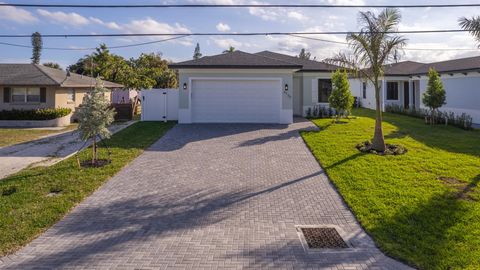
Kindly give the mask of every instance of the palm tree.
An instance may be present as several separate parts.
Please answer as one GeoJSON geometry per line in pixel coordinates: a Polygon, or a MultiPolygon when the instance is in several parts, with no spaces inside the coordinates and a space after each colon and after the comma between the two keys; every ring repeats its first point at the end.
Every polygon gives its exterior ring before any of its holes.
{"type": "Polygon", "coordinates": [[[224,50],[223,53],[230,53],[235,51],[236,49],[232,46],[230,46],[228,50],[224,50]]]}
{"type": "Polygon", "coordinates": [[[334,57],[326,60],[327,62],[341,66],[351,71],[357,76],[369,81],[374,85],[376,102],[376,118],[374,135],[372,141],[372,149],[381,152],[385,151],[386,148],[383,134],[382,123],[381,98],[380,99],[381,86],[380,79],[384,73],[384,65],[389,62],[394,61],[398,51],[402,49],[406,44],[406,40],[401,36],[393,35],[401,19],[400,12],[396,9],[391,9],[387,8],[377,15],[372,12],[360,12],[359,17],[359,21],[361,28],[360,33],[351,33],[347,35],[347,42],[352,50],[351,54],[340,53],[334,57]]]}
{"type": "Polygon", "coordinates": [[[462,29],[469,31],[475,38],[480,48],[480,16],[476,16],[469,19],[465,17],[461,17],[459,20],[459,23],[462,29]]]}

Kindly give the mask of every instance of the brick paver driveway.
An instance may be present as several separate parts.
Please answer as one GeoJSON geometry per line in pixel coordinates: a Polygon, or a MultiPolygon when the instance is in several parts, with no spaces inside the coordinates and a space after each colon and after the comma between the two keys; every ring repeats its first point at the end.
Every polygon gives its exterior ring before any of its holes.
{"type": "Polygon", "coordinates": [[[3,259],[3,268],[20,269],[36,268],[141,269],[175,268],[184,269],[264,268],[391,269],[401,269],[405,266],[383,255],[359,226],[298,134],[298,129],[310,126],[310,122],[302,121],[289,126],[275,125],[236,125],[230,124],[178,125],[137,159],[76,208],[60,222],[15,255],[3,259]],[[304,250],[295,225],[326,225],[335,225],[352,247],[342,252],[324,252],[304,250]]]}

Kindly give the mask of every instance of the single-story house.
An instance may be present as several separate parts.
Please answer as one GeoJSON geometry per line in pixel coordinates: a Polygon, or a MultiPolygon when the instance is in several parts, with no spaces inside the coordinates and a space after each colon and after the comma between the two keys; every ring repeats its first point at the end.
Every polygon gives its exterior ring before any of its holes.
{"type": "Polygon", "coordinates": [[[238,122],[253,123],[292,123],[294,115],[304,115],[307,109],[320,104],[328,104],[328,97],[332,88],[330,79],[332,71],[337,70],[336,66],[312,60],[307,60],[268,51],[264,51],[253,54],[240,51],[205,57],[169,65],[170,68],[177,69],[179,73],[179,106],[178,117],[180,123],[238,122]]]}
{"type": "MultiPolygon", "coordinates": [[[[70,108],[74,110],[82,103],[85,93],[91,89],[95,84],[95,79],[91,77],[71,73],[61,70],[34,64],[0,64],[0,110],[22,109],[27,110],[43,108],[70,108]]],[[[121,84],[106,81],[102,81],[107,89],[124,88],[121,84]]],[[[107,99],[112,100],[109,94],[107,99]]]]}
{"type": "MultiPolygon", "coordinates": [[[[384,111],[386,105],[395,104],[407,108],[425,108],[422,102],[422,97],[427,88],[428,79],[427,74],[429,69],[433,68],[439,73],[446,92],[446,105],[442,106],[440,110],[453,112],[459,114],[466,113],[473,117],[473,122],[480,125],[480,57],[465,58],[439,62],[429,63],[423,63],[408,61],[399,62],[385,66],[384,76],[381,80],[381,106],[384,111]]],[[[360,102],[363,107],[375,109],[375,93],[373,85],[368,82],[363,82],[358,80],[352,88],[353,95],[360,97],[360,102]]]]}

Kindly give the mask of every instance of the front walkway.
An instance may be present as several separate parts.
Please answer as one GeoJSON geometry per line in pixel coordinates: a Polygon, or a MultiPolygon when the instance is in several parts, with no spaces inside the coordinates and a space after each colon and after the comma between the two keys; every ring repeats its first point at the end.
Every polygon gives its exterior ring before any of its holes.
{"type": "Polygon", "coordinates": [[[76,208],[60,222],[26,247],[10,257],[1,259],[0,268],[13,269],[48,268],[129,269],[218,269],[261,268],[284,269],[322,268],[331,269],[403,269],[407,267],[383,255],[363,231],[299,136],[298,129],[312,126],[310,122],[302,121],[289,126],[275,125],[236,125],[230,124],[178,125],[132,163],[76,208]],[[295,225],[322,225],[336,225],[352,247],[342,252],[321,252],[304,250],[295,225]]]}
{"type": "MultiPolygon", "coordinates": [[[[85,144],[85,142],[80,139],[79,132],[75,130],[73,131],[65,132],[36,140],[19,144],[4,147],[0,147],[0,180],[5,177],[33,165],[42,166],[48,166],[60,161],[78,152],[82,147],[86,147],[90,145],[90,143],[85,144]]],[[[108,128],[113,134],[119,131],[133,123],[131,120],[130,122],[116,123],[108,128]]]]}

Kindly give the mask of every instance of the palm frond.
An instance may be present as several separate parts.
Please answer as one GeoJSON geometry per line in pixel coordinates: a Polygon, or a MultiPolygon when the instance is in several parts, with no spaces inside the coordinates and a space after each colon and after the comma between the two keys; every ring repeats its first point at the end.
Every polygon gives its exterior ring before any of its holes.
{"type": "Polygon", "coordinates": [[[460,25],[462,29],[466,30],[471,34],[473,35],[479,45],[478,46],[480,49],[480,16],[476,16],[478,17],[467,18],[462,16],[459,20],[459,25],[460,25]]]}

